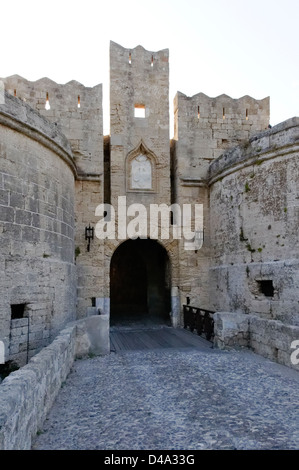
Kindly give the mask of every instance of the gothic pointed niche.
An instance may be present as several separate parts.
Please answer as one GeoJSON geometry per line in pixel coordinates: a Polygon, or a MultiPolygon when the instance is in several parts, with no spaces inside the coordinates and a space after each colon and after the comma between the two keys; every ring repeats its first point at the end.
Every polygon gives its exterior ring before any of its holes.
{"type": "Polygon", "coordinates": [[[136,149],[129,153],[127,157],[126,172],[126,187],[127,191],[132,192],[156,192],[156,156],[141,142],[136,149]]]}

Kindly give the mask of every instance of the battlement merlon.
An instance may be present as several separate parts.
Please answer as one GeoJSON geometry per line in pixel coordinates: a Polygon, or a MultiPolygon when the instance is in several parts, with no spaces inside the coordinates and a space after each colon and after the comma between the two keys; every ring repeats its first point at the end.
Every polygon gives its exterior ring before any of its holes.
{"type": "Polygon", "coordinates": [[[197,178],[206,179],[209,165],[214,159],[219,157],[224,152],[246,141],[252,136],[268,128],[270,111],[270,101],[269,97],[260,100],[256,100],[249,96],[244,96],[238,99],[234,99],[224,94],[214,98],[209,97],[202,93],[189,97],[178,91],[174,100],[174,155],[177,171],[177,177],[182,178],[197,178]]]}
{"type": "Polygon", "coordinates": [[[134,105],[144,105],[148,112],[147,116],[151,119],[155,120],[155,112],[159,117],[159,121],[165,125],[169,125],[169,50],[165,49],[157,52],[148,51],[141,46],[138,46],[132,49],[125,48],[111,41],[110,44],[110,96],[111,112],[114,114],[116,110],[121,113],[123,119],[128,119],[130,127],[133,124],[132,117],[134,118],[134,105]]]}
{"type": "Polygon", "coordinates": [[[25,102],[49,121],[55,123],[63,134],[67,137],[70,142],[79,174],[84,178],[84,175],[93,175],[95,179],[100,179],[103,169],[103,122],[102,99],[102,83],[93,87],[86,87],[77,81],[73,80],[65,84],[59,84],[52,80],[46,77],[35,81],[30,81],[18,75],[14,75],[1,79],[7,92],[25,102]]]}
{"type": "Polygon", "coordinates": [[[166,159],[166,147],[169,159],[169,50],[165,49],[157,52],[147,51],[141,45],[134,48],[125,48],[111,41],[110,46],[110,126],[112,147],[116,143],[125,147],[128,152],[134,149],[142,140],[148,148],[163,147],[162,152],[166,159]],[[140,109],[141,116],[137,115],[140,109]]]}
{"type": "Polygon", "coordinates": [[[268,128],[270,116],[270,97],[259,100],[257,100],[247,95],[237,99],[232,98],[225,94],[220,95],[216,97],[209,97],[202,92],[190,97],[178,91],[174,99],[175,138],[177,141],[180,137],[180,132],[188,121],[188,129],[212,127],[219,130],[224,129],[229,125],[235,126],[236,131],[239,126],[249,131],[249,136],[268,128]]]}
{"type": "Polygon", "coordinates": [[[160,70],[161,68],[168,72],[169,68],[169,50],[168,48],[157,51],[150,51],[146,50],[143,46],[139,45],[134,48],[126,48],[110,40],[110,68],[117,67],[117,63],[125,63],[132,66],[130,69],[133,70],[143,64],[142,68],[146,67],[149,71],[155,67],[155,70],[160,70]]]}

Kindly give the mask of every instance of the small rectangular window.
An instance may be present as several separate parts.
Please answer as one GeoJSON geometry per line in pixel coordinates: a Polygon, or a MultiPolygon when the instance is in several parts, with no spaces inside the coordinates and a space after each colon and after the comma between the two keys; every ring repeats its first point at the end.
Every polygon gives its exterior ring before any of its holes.
{"type": "Polygon", "coordinates": [[[173,226],[174,224],[174,214],[172,210],[170,213],[170,225],[173,226]]]}
{"type": "Polygon", "coordinates": [[[139,118],[145,118],[145,105],[141,104],[135,104],[134,117],[139,118]]]}
{"type": "Polygon", "coordinates": [[[51,107],[49,101],[49,94],[47,91],[46,96],[46,101],[45,108],[46,110],[50,110],[51,107]]]}
{"type": "Polygon", "coordinates": [[[20,319],[25,317],[25,310],[26,304],[14,304],[12,305],[11,306],[11,318],[12,320],[16,319],[20,319]]]}
{"type": "Polygon", "coordinates": [[[273,281],[271,280],[260,280],[262,281],[257,281],[259,288],[260,293],[264,294],[267,297],[272,297],[274,296],[274,292],[273,281]]]}

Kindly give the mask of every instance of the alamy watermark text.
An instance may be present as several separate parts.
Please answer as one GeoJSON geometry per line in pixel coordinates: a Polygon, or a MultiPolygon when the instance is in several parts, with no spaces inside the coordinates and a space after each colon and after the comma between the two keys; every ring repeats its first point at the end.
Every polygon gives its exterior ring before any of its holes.
{"type": "Polygon", "coordinates": [[[102,218],[97,222],[95,229],[95,233],[98,239],[124,240],[128,239],[146,238],[167,240],[171,239],[184,239],[184,250],[199,250],[203,244],[203,204],[183,204],[182,207],[178,204],[173,204],[169,206],[166,204],[149,204],[149,211],[143,204],[135,203],[127,206],[127,200],[126,196],[119,196],[116,210],[111,204],[101,204],[96,207],[95,216],[102,218]]]}

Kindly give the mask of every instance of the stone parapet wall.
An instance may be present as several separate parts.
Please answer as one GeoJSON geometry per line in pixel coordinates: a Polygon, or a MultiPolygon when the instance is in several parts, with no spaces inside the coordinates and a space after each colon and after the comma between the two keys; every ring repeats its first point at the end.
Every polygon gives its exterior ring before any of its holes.
{"type": "Polygon", "coordinates": [[[72,323],[62,330],[52,343],[43,349],[29,361],[27,365],[17,371],[10,374],[0,385],[0,450],[23,450],[31,448],[32,439],[41,427],[63,383],[66,379],[76,358],[91,355],[101,355],[109,353],[110,349],[109,336],[109,316],[93,316],[81,321],[72,323]]]}
{"type": "Polygon", "coordinates": [[[290,367],[292,367],[299,371],[299,365],[292,364],[291,359],[291,355],[294,350],[290,347],[294,341],[299,341],[299,326],[289,325],[283,323],[279,321],[262,319],[255,316],[251,316],[250,321],[250,348],[256,353],[290,367]]]}
{"type": "Polygon", "coordinates": [[[43,423],[63,382],[69,373],[75,357],[76,335],[76,326],[64,329],[53,342],[30,360],[28,364],[19,370],[10,374],[0,385],[0,449],[9,450],[17,450],[30,449],[31,441],[43,423]]]}
{"type": "MultiPolygon", "coordinates": [[[[294,347],[292,347],[292,343],[299,340],[299,326],[288,325],[276,320],[271,320],[260,318],[254,315],[249,315],[231,312],[218,312],[214,314],[214,325],[215,331],[214,346],[221,349],[240,348],[249,347],[256,353],[271,360],[295,369],[299,371],[299,364],[295,364],[292,360],[292,353],[294,353],[294,347]]],[[[298,350],[297,356],[299,356],[298,350]]]]}
{"type": "Polygon", "coordinates": [[[275,157],[278,149],[285,149],[285,154],[288,154],[288,149],[298,143],[299,139],[299,117],[293,117],[279,124],[272,128],[265,131],[249,137],[247,141],[236,147],[223,153],[219,158],[212,162],[209,168],[209,184],[213,183],[219,178],[221,179],[228,174],[244,167],[254,164],[262,164],[261,159],[266,160],[275,157]]]}
{"type": "Polygon", "coordinates": [[[213,315],[214,323],[214,346],[220,349],[232,348],[241,347],[248,347],[249,345],[250,337],[249,332],[250,316],[242,314],[227,312],[217,312],[213,315]]]}

